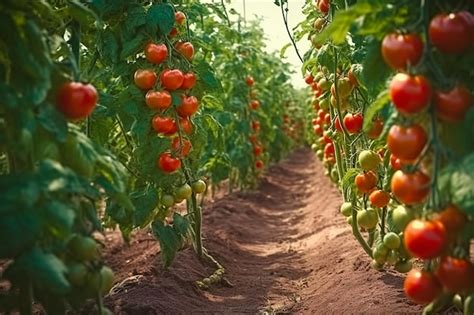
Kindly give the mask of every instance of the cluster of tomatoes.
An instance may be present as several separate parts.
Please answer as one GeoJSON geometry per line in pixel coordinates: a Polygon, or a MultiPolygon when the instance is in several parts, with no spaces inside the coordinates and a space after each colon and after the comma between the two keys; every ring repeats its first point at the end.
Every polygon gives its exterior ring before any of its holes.
{"type": "Polygon", "coordinates": [[[448,205],[439,209],[432,209],[420,217],[416,212],[417,205],[423,204],[432,193],[433,181],[429,162],[437,149],[438,135],[432,124],[428,126],[425,122],[430,113],[443,122],[458,123],[464,120],[466,113],[473,104],[473,95],[462,83],[457,82],[450,86],[437,86],[426,76],[415,71],[428,47],[433,46],[440,54],[457,55],[467,53],[474,43],[474,16],[466,11],[451,13],[442,13],[433,17],[429,24],[426,46],[418,33],[401,34],[397,33],[387,34],[383,40],[381,50],[383,58],[390,67],[399,72],[393,78],[390,84],[390,97],[393,105],[401,116],[400,122],[390,128],[387,139],[387,148],[391,152],[390,163],[395,171],[391,179],[391,188],[393,197],[408,208],[393,215],[402,221],[403,237],[405,247],[412,257],[427,261],[424,269],[411,271],[407,276],[404,286],[406,295],[417,303],[423,304],[430,303],[442,294],[443,290],[455,294],[465,294],[474,288],[474,266],[469,258],[469,250],[459,250],[455,241],[469,218],[455,205],[448,205]]]}
{"type": "MultiPolygon", "coordinates": [[[[249,137],[251,143],[253,148],[253,155],[255,160],[254,165],[257,170],[263,169],[264,163],[260,157],[263,152],[263,147],[261,143],[258,139],[258,135],[260,131],[260,123],[258,119],[253,119],[251,122],[251,128],[253,132],[249,137]]],[[[249,93],[250,99],[249,108],[252,110],[257,110],[260,108],[260,104],[256,97],[257,96],[256,91],[252,88],[254,84],[254,80],[252,76],[248,76],[245,80],[246,85],[249,87],[249,93]]]]}
{"type": "MultiPolygon", "coordinates": [[[[193,127],[190,117],[198,111],[199,103],[195,96],[189,95],[196,82],[196,75],[191,71],[184,73],[179,69],[165,68],[161,73],[159,79],[157,73],[152,69],[138,69],[134,75],[134,81],[138,88],[147,92],[145,96],[145,103],[150,109],[157,112],[153,118],[151,124],[154,131],[161,136],[171,137],[170,150],[161,153],[157,160],[157,167],[165,173],[173,173],[181,168],[181,159],[187,156],[192,148],[191,141],[184,135],[192,135],[193,127]]],[[[147,44],[144,51],[146,59],[150,64],[157,66],[161,65],[172,55],[171,48],[164,43],[152,43],[147,44]]],[[[194,48],[191,42],[184,42],[177,40],[174,45],[174,50],[177,56],[191,61],[194,55],[194,48]]],[[[175,13],[176,24],[181,25],[185,22],[185,15],[179,11],[175,13]]],[[[175,37],[178,29],[174,28],[168,37],[175,37]]]]}

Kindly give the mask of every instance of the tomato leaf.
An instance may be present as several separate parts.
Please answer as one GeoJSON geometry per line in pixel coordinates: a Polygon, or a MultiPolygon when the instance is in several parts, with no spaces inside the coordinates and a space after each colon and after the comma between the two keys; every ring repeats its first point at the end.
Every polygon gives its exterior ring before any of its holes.
{"type": "Polygon", "coordinates": [[[175,21],[174,10],[172,6],[168,4],[154,4],[149,8],[147,16],[147,27],[149,32],[153,34],[157,32],[158,28],[163,35],[168,35],[174,26],[175,21]]]}
{"type": "Polygon", "coordinates": [[[375,101],[370,104],[366,109],[364,116],[363,130],[365,132],[369,131],[372,124],[372,121],[376,114],[390,102],[389,94],[387,90],[383,90],[378,96],[375,101]]]}

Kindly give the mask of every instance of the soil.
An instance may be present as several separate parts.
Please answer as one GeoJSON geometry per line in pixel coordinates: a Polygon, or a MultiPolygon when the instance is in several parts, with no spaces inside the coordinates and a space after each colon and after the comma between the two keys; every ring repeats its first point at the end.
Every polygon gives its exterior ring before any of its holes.
{"type": "Polygon", "coordinates": [[[160,261],[159,246],[150,234],[142,233],[135,235],[131,246],[124,245],[118,235],[109,235],[107,254],[109,264],[116,272],[119,282],[125,280],[104,300],[114,314],[209,313],[289,313],[312,314],[336,313],[341,314],[397,314],[420,313],[421,307],[409,302],[404,296],[402,287],[403,275],[390,271],[378,272],[370,267],[370,261],[352,235],[349,226],[338,210],[342,201],[339,192],[324,174],[324,169],[309,149],[301,149],[292,154],[287,160],[271,167],[262,179],[259,189],[253,192],[238,192],[226,195],[210,203],[205,211],[204,242],[210,254],[226,268],[226,277],[234,286],[217,285],[206,291],[199,289],[194,282],[208,276],[214,270],[201,264],[191,248],[180,251],[169,270],[164,270],[160,261]]]}

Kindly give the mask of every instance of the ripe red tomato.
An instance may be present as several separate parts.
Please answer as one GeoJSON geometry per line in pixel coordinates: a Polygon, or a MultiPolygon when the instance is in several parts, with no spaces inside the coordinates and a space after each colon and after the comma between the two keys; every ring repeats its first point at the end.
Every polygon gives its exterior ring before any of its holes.
{"type": "Polygon", "coordinates": [[[327,112],[325,110],[321,109],[319,109],[317,114],[320,119],[323,120],[324,120],[325,116],[327,112]]]}
{"type": "Polygon", "coordinates": [[[158,168],[162,170],[163,172],[167,173],[171,173],[176,171],[181,168],[181,161],[178,159],[172,156],[170,152],[165,152],[161,154],[160,155],[157,162],[157,164],[158,168]]]}
{"type": "Polygon", "coordinates": [[[423,150],[427,143],[428,139],[427,135],[423,128],[419,124],[415,124],[408,127],[397,125],[392,126],[389,131],[387,139],[387,145],[390,152],[398,158],[402,160],[413,160],[417,158],[423,150]]]}
{"type": "Polygon", "coordinates": [[[374,119],[376,120],[373,120],[370,130],[367,133],[367,137],[370,139],[378,139],[381,134],[383,130],[384,124],[382,119],[378,118],[374,119]]]}
{"type": "Polygon", "coordinates": [[[464,293],[470,289],[474,287],[474,266],[468,259],[462,259],[448,256],[442,258],[438,267],[435,273],[440,282],[446,290],[455,293],[464,293]]]}
{"type": "Polygon", "coordinates": [[[326,144],[324,149],[324,153],[326,157],[333,156],[335,152],[335,150],[333,142],[331,142],[326,144]]]}
{"type": "Polygon", "coordinates": [[[377,208],[383,208],[389,204],[391,198],[390,193],[387,192],[382,190],[375,190],[370,193],[369,198],[370,201],[373,206],[377,208]]]}
{"type": "Polygon", "coordinates": [[[445,227],[448,234],[454,236],[460,232],[464,227],[466,223],[467,219],[466,215],[455,205],[449,205],[434,216],[433,219],[442,223],[445,227]]]}
{"type": "Polygon", "coordinates": [[[198,109],[199,104],[197,98],[194,96],[184,96],[182,99],[182,103],[178,106],[176,108],[177,113],[182,117],[188,117],[196,113],[198,109]]]}
{"type": "Polygon", "coordinates": [[[424,259],[432,259],[441,255],[446,245],[446,230],[442,223],[438,221],[427,221],[416,219],[410,222],[406,227],[404,231],[404,241],[405,247],[413,257],[424,259]]]}
{"type": "Polygon", "coordinates": [[[258,159],[255,163],[255,167],[258,169],[262,169],[264,165],[263,161],[259,160],[258,159]]]}
{"type": "Polygon", "coordinates": [[[336,117],[334,124],[334,126],[336,130],[336,131],[341,132],[342,132],[342,127],[340,123],[339,117],[336,117]]]}
{"type": "Polygon", "coordinates": [[[348,72],[348,78],[352,86],[353,87],[359,86],[358,85],[358,80],[356,76],[354,75],[352,67],[351,68],[348,72]]]}
{"type": "Polygon", "coordinates": [[[253,134],[249,136],[249,139],[251,143],[256,143],[258,139],[257,140],[257,135],[253,134]]]}
{"type": "Polygon", "coordinates": [[[146,105],[150,108],[154,110],[164,110],[168,108],[171,104],[172,103],[172,99],[171,94],[167,91],[166,90],[162,91],[153,91],[151,90],[146,93],[145,99],[146,105]]]}
{"type": "Polygon", "coordinates": [[[430,177],[420,171],[416,171],[415,173],[405,173],[399,169],[393,174],[391,182],[391,189],[394,196],[401,202],[407,205],[412,205],[420,203],[424,201],[428,195],[430,191],[430,177]]]}
{"type": "Polygon", "coordinates": [[[469,28],[469,32],[471,35],[471,42],[474,43],[474,15],[468,11],[461,11],[457,13],[460,16],[464,19],[469,28]]]}
{"type": "Polygon", "coordinates": [[[427,304],[431,302],[437,298],[442,292],[442,287],[438,280],[433,274],[429,272],[412,269],[407,275],[404,282],[404,291],[408,298],[415,302],[419,304],[427,304]]]}
{"type": "Polygon", "coordinates": [[[343,119],[343,123],[347,130],[350,134],[354,134],[358,133],[362,130],[363,122],[363,115],[360,113],[353,114],[351,113],[347,113],[343,119]]]}
{"type": "Polygon", "coordinates": [[[171,39],[172,38],[178,35],[178,30],[174,27],[173,27],[168,35],[171,39]]]}
{"type": "Polygon", "coordinates": [[[390,84],[390,97],[395,107],[401,114],[408,115],[419,113],[421,111],[426,108],[430,100],[432,92],[431,86],[428,80],[423,75],[413,76],[403,73],[398,73],[393,78],[390,84]]]}
{"type": "Polygon", "coordinates": [[[194,53],[194,47],[192,43],[188,42],[184,42],[178,41],[175,45],[175,47],[177,50],[179,52],[189,61],[193,59],[194,53]]]}
{"type": "Polygon", "coordinates": [[[169,117],[163,117],[159,115],[155,115],[152,121],[152,125],[153,129],[158,133],[161,133],[165,135],[171,135],[175,133],[176,133],[177,129],[176,125],[175,120],[169,117]]]}
{"type": "Polygon", "coordinates": [[[465,52],[469,48],[472,43],[471,27],[465,17],[457,13],[449,13],[451,14],[440,13],[431,20],[429,27],[429,38],[432,44],[441,52],[451,54],[460,54],[465,52]]]}
{"type": "Polygon", "coordinates": [[[186,19],[186,17],[184,13],[180,11],[176,11],[178,12],[175,12],[175,18],[176,22],[178,25],[182,25],[186,19]]]}
{"type": "Polygon", "coordinates": [[[318,125],[318,121],[317,118],[313,118],[312,121],[312,125],[314,126],[318,125]]]}
{"type": "Polygon", "coordinates": [[[461,85],[457,85],[449,91],[444,92],[440,91],[436,91],[434,95],[434,102],[436,107],[436,111],[439,118],[445,121],[452,122],[458,122],[463,120],[466,113],[473,104],[473,97],[468,89],[461,85]]]}
{"type": "Polygon", "coordinates": [[[253,152],[255,156],[259,156],[263,151],[263,148],[261,146],[257,145],[256,145],[253,150],[253,152]]]}
{"type": "Polygon", "coordinates": [[[328,13],[330,8],[330,4],[329,0],[319,0],[318,3],[318,7],[321,13],[325,14],[326,16],[328,13]]]}
{"type": "Polygon", "coordinates": [[[414,33],[404,34],[390,33],[385,36],[382,42],[381,49],[382,56],[387,64],[392,68],[396,70],[402,70],[406,68],[409,63],[412,66],[417,65],[423,55],[423,43],[419,35],[414,33]]]}
{"type": "Polygon", "coordinates": [[[331,122],[331,118],[329,113],[327,113],[324,117],[324,123],[329,125],[331,122]]]}
{"type": "Polygon", "coordinates": [[[333,143],[332,139],[328,136],[327,132],[324,132],[323,134],[323,138],[322,138],[325,144],[333,143]]]}
{"type": "Polygon", "coordinates": [[[377,175],[372,170],[368,172],[358,174],[355,178],[355,184],[359,191],[363,193],[368,193],[373,189],[376,187],[377,181],[377,175]]]}
{"type": "Polygon", "coordinates": [[[181,87],[183,89],[189,89],[193,88],[197,80],[196,75],[192,72],[188,72],[190,73],[185,73],[184,76],[183,83],[181,87]]]}
{"type": "Polygon", "coordinates": [[[252,87],[254,83],[254,80],[252,76],[248,76],[245,81],[246,81],[247,86],[252,87]]]}
{"type": "Polygon", "coordinates": [[[59,87],[56,99],[56,108],[68,119],[74,120],[83,119],[90,115],[96,106],[98,99],[98,95],[94,86],[90,84],[84,84],[80,82],[66,82],[59,87]]]}
{"type": "Polygon", "coordinates": [[[181,141],[179,137],[174,137],[171,143],[171,148],[174,154],[176,154],[179,156],[185,157],[188,155],[192,148],[191,142],[187,139],[184,139],[184,137],[181,141]]]}
{"type": "Polygon", "coordinates": [[[260,107],[260,104],[258,100],[252,100],[250,103],[250,105],[251,109],[256,110],[260,107]]]}
{"type": "MultiPolygon", "coordinates": [[[[189,135],[192,134],[193,130],[193,126],[189,118],[184,118],[180,117],[179,120],[179,125],[182,131],[189,135]]],[[[176,128],[178,128],[177,126],[176,128]]]]}
{"type": "Polygon", "coordinates": [[[314,81],[314,77],[310,74],[308,74],[305,78],[305,82],[309,85],[311,85],[314,81]]]}
{"type": "Polygon", "coordinates": [[[170,70],[171,69],[167,69],[162,72],[162,73],[160,77],[161,83],[164,88],[168,90],[174,90],[179,89],[182,85],[184,81],[184,76],[182,72],[178,69],[170,70]]]}
{"type": "Polygon", "coordinates": [[[260,130],[260,122],[255,120],[253,121],[252,121],[251,125],[253,130],[257,132],[260,130]]]}
{"type": "Polygon", "coordinates": [[[157,79],[157,76],[155,72],[151,70],[144,70],[140,69],[135,72],[134,77],[134,81],[138,88],[142,89],[143,90],[147,90],[153,88],[156,83],[157,79]]]}
{"type": "Polygon", "coordinates": [[[166,45],[164,44],[158,44],[150,43],[146,46],[145,50],[145,54],[147,61],[153,64],[161,64],[168,56],[168,49],[166,45]]]}
{"type": "Polygon", "coordinates": [[[314,133],[320,136],[324,135],[323,134],[323,129],[320,125],[316,125],[313,127],[313,131],[316,132],[314,133]]]}

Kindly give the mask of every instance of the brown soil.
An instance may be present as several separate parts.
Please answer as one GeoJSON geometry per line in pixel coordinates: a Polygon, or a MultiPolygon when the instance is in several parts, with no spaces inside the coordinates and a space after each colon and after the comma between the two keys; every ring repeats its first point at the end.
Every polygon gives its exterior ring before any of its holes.
{"type": "Polygon", "coordinates": [[[324,175],[324,169],[309,150],[298,150],[287,160],[270,168],[257,191],[246,193],[239,192],[228,195],[213,202],[206,211],[204,228],[205,244],[209,251],[226,269],[226,276],[234,287],[216,286],[207,291],[201,291],[194,283],[212,273],[212,269],[202,266],[191,248],[181,251],[169,270],[164,270],[160,262],[159,247],[151,235],[144,233],[136,235],[131,246],[124,246],[116,235],[109,236],[108,263],[116,270],[119,280],[127,279],[117,292],[106,297],[106,304],[116,314],[207,313],[237,313],[278,312],[312,314],[336,313],[341,314],[403,314],[420,312],[420,307],[412,304],[405,299],[402,289],[403,276],[392,271],[378,272],[369,267],[369,259],[354,239],[345,220],[338,212],[341,201],[340,193],[324,175]]]}

